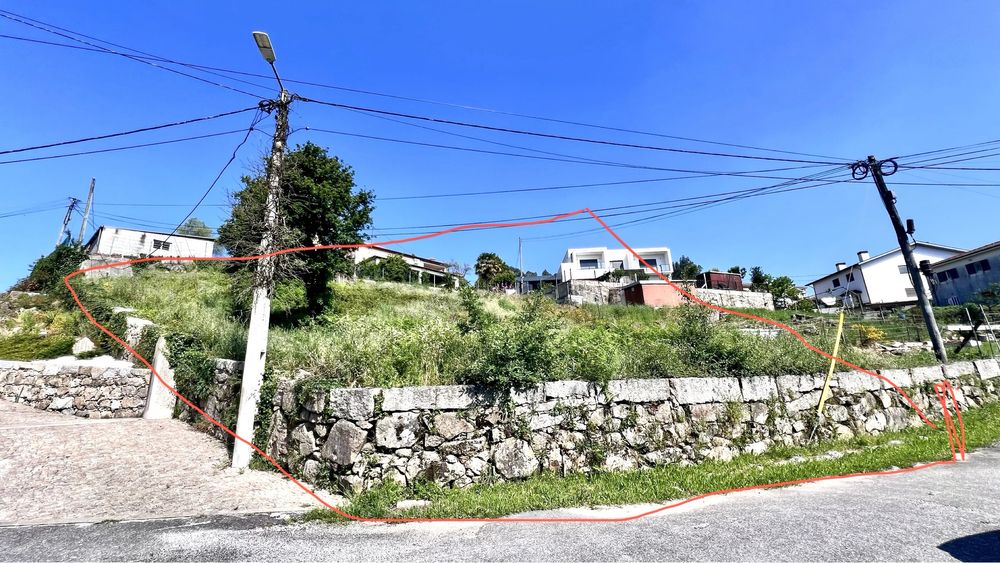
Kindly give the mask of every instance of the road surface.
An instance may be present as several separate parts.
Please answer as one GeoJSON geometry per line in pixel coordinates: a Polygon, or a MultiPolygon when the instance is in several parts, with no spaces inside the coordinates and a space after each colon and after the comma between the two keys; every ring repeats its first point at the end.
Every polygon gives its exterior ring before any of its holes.
{"type": "MultiPolygon", "coordinates": [[[[0,528],[1,560],[276,560],[488,560],[586,561],[591,560],[891,560],[1000,560],[1000,445],[972,453],[969,462],[891,476],[866,477],[712,497],[633,522],[613,524],[350,524],[344,525],[287,523],[286,518],[267,514],[69,525],[0,528]]],[[[534,516],[633,514],[649,506],[600,509],[580,509],[530,513],[534,516]]]]}

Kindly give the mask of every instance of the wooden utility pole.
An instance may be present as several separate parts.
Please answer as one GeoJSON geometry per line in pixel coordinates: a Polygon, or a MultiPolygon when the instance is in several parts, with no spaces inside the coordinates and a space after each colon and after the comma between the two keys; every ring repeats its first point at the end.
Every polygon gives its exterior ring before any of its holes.
{"type": "MultiPolygon", "coordinates": [[[[282,87],[279,79],[280,94],[278,100],[271,102],[275,112],[275,129],[267,172],[268,191],[264,221],[265,225],[259,252],[263,257],[258,259],[253,284],[253,302],[250,318],[236,429],[236,434],[247,442],[237,439],[234,444],[232,466],[236,469],[246,469],[249,465],[253,452],[251,445],[254,433],[254,424],[265,367],[269,328],[271,297],[274,285],[275,261],[276,257],[267,255],[275,251],[275,241],[279,223],[279,207],[283,160],[288,132],[288,114],[292,96],[282,87]]],[[[256,31],[254,35],[259,48],[277,76],[274,64],[275,57],[267,35],[256,31]]]]}
{"type": "Polygon", "coordinates": [[[92,204],[94,194],[96,179],[92,177],[90,184],[88,195],[83,214],[81,226],[78,238],[78,243],[81,244],[85,235],[88,219],[92,204]]]}
{"type": "Polygon", "coordinates": [[[62,222],[60,228],[55,245],[57,249],[67,234],[67,227],[71,218],[72,211],[73,211],[80,200],[70,196],[68,206],[62,222]]]}
{"type": "MultiPolygon", "coordinates": [[[[892,193],[886,186],[881,168],[883,163],[878,161],[874,156],[869,156],[866,165],[871,174],[894,229],[909,275],[916,293],[917,300],[936,356],[941,363],[947,363],[947,355],[941,335],[937,325],[933,310],[927,294],[925,283],[922,275],[914,258],[908,237],[908,233],[901,220],[895,205],[895,199],[892,193]]],[[[895,169],[895,162],[889,161],[894,166],[892,174],[895,169]]]]}
{"type": "Polygon", "coordinates": [[[518,241],[518,257],[519,279],[519,293],[524,295],[524,272],[523,265],[522,244],[522,240],[519,236],[518,241]]]}

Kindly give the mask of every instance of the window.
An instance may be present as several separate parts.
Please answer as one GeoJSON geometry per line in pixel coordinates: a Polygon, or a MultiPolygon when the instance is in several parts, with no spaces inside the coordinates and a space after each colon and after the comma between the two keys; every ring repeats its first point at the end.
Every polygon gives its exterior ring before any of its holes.
{"type": "Polygon", "coordinates": [[[948,278],[954,280],[954,279],[958,279],[959,275],[957,268],[952,268],[948,270],[947,271],[948,278]]]}
{"type": "Polygon", "coordinates": [[[983,259],[977,262],[971,263],[966,265],[967,273],[971,275],[979,273],[985,271],[991,270],[991,266],[988,260],[983,259]]]}
{"type": "Polygon", "coordinates": [[[579,261],[581,269],[597,269],[599,266],[599,259],[582,259],[579,261]]]}
{"type": "Polygon", "coordinates": [[[846,281],[848,282],[852,282],[856,279],[855,278],[853,273],[848,273],[846,276],[846,281]]]}
{"type": "Polygon", "coordinates": [[[153,250],[169,250],[171,243],[165,240],[153,239],[153,250]]]}
{"type": "Polygon", "coordinates": [[[945,282],[948,280],[948,276],[947,272],[943,271],[944,272],[938,272],[937,274],[937,278],[939,282],[945,282]]]}
{"type": "Polygon", "coordinates": [[[612,270],[613,269],[624,269],[624,262],[621,260],[613,260],[610,262],[612,270]]]}
{"type": "Polygon", "coordinates": [[[916,293],[915,289],[911,287],[907,287],[906,289],[905,287],[905,293],[907,297],[916,297],[916,293]]]}
{"type": "Polygon", "coordinates": [[[835,288],[842,286],[839,278],[834,278],[832,281],[832,286],[835,288]]]}
{"type": "Polygon", "coordinates": [[[655,258],[651,258],[643,257],[643,260],[650,266],[654,268],[656,268],[658,264],[656,259],[655,258]]]}
{"type": "Polygon", "coordinates": [[[899,265],[898,268],[900,274],[908,274],[908,270],[905,264],[901,265],[899,265]]]}

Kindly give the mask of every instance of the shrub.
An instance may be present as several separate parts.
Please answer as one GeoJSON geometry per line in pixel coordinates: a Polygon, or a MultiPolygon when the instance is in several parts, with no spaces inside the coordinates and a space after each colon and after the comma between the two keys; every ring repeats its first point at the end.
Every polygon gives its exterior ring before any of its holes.
{"type": "Polygon", "coordinates": [[[71,296],[63,283],[65,276],[79,269],[80,263],[87,259],[88,254],[80,245],[72,244],[64,244],[58,246],[48,255],[41,257],[32,264],[31,271],[27,277],[20,280],[11,288],[12,290],[51,293],[63,301],[72,304],[71,296]]]}
{"type": "Polygon", "coordinates": [[[874,326],[860,324],[856,324],[851,326],[858,331],[860,344],[863,346],[870,346],[885,339],[886,335],[884,331],[874,326]]]}
{"type": "Polygon", "coordinates": [[[43,336],[27,333],[19,333],[8,337],[0,339],[0,359],[23,361],[55,358],[72,354],[72,348],[76,339],[70,336],[43,336]]]}
{"type": "Polygon", "coordinates": [[[549,377],[556,363],[556,355],[553,349],[553,334],[556,327],[553,316],[547,311],[546,299],[537,293],[528,298],[523,309],[518,315],[488,324],[477,332],[477,353],[471,369],[462,375],[463,382],[496,386],[502,388],[522,387],[542,381],[549,377]]]}

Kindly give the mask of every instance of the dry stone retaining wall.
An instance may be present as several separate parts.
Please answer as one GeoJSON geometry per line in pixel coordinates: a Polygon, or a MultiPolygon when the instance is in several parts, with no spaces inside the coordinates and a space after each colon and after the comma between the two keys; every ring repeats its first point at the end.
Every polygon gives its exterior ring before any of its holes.
{"type": "Polygon", "coordinates": [[[145,406],[150,374],[149,370],[139,369],[117,362],[113,365],[101,365],[92,361],[83,361],[67,363],[46,361],[20,362],[0,360],[0,398],[29,405],[35,408],[90,418],[123,418],[140,417],[145,406]]]}
{"type": "MultiPolygon", "coordinates": [[[[309,380],[285,381],[278,387],[266,450],[298,476],[320,485],[336,484],[346,489],[368,488],[388,479],[404,483],[428,480],[451,486],[465,486],[481,481],[521,479],[542,470],[562,474],[602,470],[625,470],[667,463],[691,463],[706,459],[728,459],[740,453],[761,453],[776,444],[794,445],[806,442],[814,427],[821,438],[874,434],[921,424],[919,417],[886,382],[861,372],[836,373],[824,420],[817,425],[815,411],[824,380],[823,375],[612,380],[604,387],[581,381],[556,381],[508,394],[467,386],[414,387],[387,389],[310,389],[309,380]]],[[[882,371],[882,375],[903,388],[931,418],[941,414],[932,386],[946,375],[957,390],[960,407],[969,407],[1000,400],[1000,367],[994,359],[936,367],[882,371]]]]}

